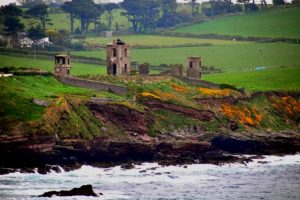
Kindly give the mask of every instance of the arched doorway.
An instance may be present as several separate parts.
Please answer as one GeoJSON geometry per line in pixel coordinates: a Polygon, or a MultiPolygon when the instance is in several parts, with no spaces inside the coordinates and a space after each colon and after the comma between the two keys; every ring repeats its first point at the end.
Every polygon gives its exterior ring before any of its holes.
{"type": "Polygon", "coordinates": [[[113,67],[112,74],[115,75],[117,74],[117,66],[114,62],[113,67]]]}

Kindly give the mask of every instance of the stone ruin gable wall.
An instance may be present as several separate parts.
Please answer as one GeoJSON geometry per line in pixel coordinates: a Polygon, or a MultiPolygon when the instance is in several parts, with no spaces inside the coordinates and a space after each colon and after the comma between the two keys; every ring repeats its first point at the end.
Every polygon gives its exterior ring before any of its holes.
{"type": "Polygon", "coordinates": [[[107,73],[108,75],[112,75],[113,73],[113,64],[116,64],[117,66],[117,70],[116,75],[122,75],[130,72],[131,70],[130,48],[129,46],[125,44],[123,45],[119,45],[115,43],[113,44],[107,45],[107,73]],[[115,58],[113,55],[113,51],[114,47],[116,50],[117,55],[115,58]],[[125,64],[127,64],[127,72],[125,72],[125,64]],[[126,51],[124,50],[127,49],[126,51]]]}
{"type": "Polygon", "coordinates": [[[179,79],[188,84],[194,85],[196,86],[208,88],[215,89],[220,89],[219,85],[211,82],[206,81],[193,78],[185,77],[176,77],[179,79]]]}
{"type": "Polygon", "coordinates": [[[187,60],[187,77],[194,78],[199,78],[197,79],[201,78],[201,58],[199,57],[188,57],[187,60]],[[192,67],[190,67],[190,62],[192,63],[192,67]]]}
{"type": "Polygon", "coordinates": [[[118,85],[107,83],[82,79],[71,77],[67,77],[55,76],[58,80],[65,84],[80,87],[92,89],[100,91],[109,91],[118,94],[122,95],[126,95],[128,91],[126,87],[118,85]]]}
{"type": "Polygon", "coordinates": [[[70,76],[68,73],[68,69],[70,71],[71,68],[70,67],[60,66],[62,67],[56,66],[55,68],[55,72],[57,75],[64,76],[70,76]],[[61,71],[57,72],[57,70],[58,69],[61,71]]]}
{"type": "Polygon", "coordinates": [[[183,75],[183,65],[179,64],[174,64],[176,65],[172,65],[170,71],[171,76],[180,77],[184,76],[183,75]]]}

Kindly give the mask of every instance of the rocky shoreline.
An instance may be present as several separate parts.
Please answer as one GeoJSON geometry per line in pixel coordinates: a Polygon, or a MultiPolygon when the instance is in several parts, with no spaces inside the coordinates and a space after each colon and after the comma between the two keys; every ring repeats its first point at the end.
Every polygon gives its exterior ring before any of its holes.
{"type": "Polygon", "coordinates": [[[67,171],[77,169],[84,165],[90,165],[100,167],[109,167],[117,165],[124,165],[124,168],[130,168],[131,163],[148,162],[157,162],[162,165],[182,165],[196,163],[203,163],[218,164],[238,162],[243,163],[251,162],[252,158],[241,156],[233,156],[232,154],[270,155],[287,154],[294,154],[300,151],[300,133],[293,132],[285,133],[254,134],[251,139],[250,135],[241,137],[217,133],[210,133],[195,135],[189,137],[179,138],[170,137],[152,138],[139,135],[137,136],[129,136],[125,138],[103,137],[95,138],[89,141],[85,140],[71,140],[57,141],[55,137],[37,137],[33,138],[18,136],[10,137],[1,136],[0,141],[0,174],[5,174],[17,171],[29,173],[34,173],[36,168],[38,173],[45,174],[51,171],[61,172],[60,166],[67,171]],[[207,137],[211,138],[205,140],[207,137]]]}

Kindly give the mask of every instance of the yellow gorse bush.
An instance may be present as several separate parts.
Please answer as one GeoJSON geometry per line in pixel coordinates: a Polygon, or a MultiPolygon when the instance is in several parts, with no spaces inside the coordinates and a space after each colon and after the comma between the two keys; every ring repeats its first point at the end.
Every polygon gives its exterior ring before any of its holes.
{"type": "Polygon", "coordinates": [[[273,108],[278,112],[292,119],[296,119],[296,120],[300,119],[300,101],[298,101],[292,97],[290,96],[287,96],[279,98],[272,97],[271,99],[273,108]]]}
{"type": "Polygon", "coordinates": [[[233,93],[233,91],[229,89],[216,89],[202,88],[197,89],[199,90],[202,95],[212,97],[222,97],[231,96],[233,93]]]}
{"type": "Polygon", "coordinates": [[[162,98],[158,96],[148,92],[143,92],[141,93],[142,97],[148,97],[156,99],[160,99],[162,98]]]}
{"type": "Polygon", "coordinates": [[[253,126],[252,127],[261,123],[263,119],[263,115],[260,113],[254,108],[250,109],[245,107],[246,108],[239,108],[239,107],[227,104],[223,104],[221,107],[221,111],[224,115],[230,119],[234,120],[238,120],[241,124],[249,126],[253,126]]]}

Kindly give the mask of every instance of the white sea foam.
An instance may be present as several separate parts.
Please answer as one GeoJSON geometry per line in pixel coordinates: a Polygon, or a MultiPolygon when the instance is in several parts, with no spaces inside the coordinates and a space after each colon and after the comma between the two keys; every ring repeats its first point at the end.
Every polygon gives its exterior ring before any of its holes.
{"type": "MultiPolygon", "coordinates": [[[[200,191],[204,198],[215,199],[229,199],[224,197],[222,193],[216,192],[216,188],[221,188],[224,193],[228,196],[235,195],[233,199],[241,199],[248,195],[252,195],[252,199],[262,198],[271,199],[300,199],[299,189],[300,187],[300,154],[295,155],[280,156],[266,156],[262,159],[256,159],[246,165],[240,164],[228,164],[220,166],[208,164],[192,164],[185,167],[181,166],[161,166],[156,163],[144,163],[140,165],[135,165],[134,169],[124,170],[119,166],[108,168],[97,168],[84,165],[79,169],[69,172],[57,173],[53,171],[45,175],[37,174],[24,174],[17,172],[0,176],[0,199],[31,199],[47,191],[54,190],[67,190],[87,184],[93,184],[95,192],[104,194],[100,199],[144,199],[164,197],[167,198],[196,198],[200,191]],[[270,187],[275,191],[275,195],[269,193],[270,187]],[[256,197],[250,192],[251,190],[255,190],[256,197]],[[284,169],[284,177],[282,172],[280,169],[284,169]],[[258,187],[257,182],[263,185],[258,187]],[[269,181],[268,179],[277,181],[269,181]]],[[[94,198],[79,197],[65,198],[56,197],[52,199],[96,199],[94,198]]]]}

